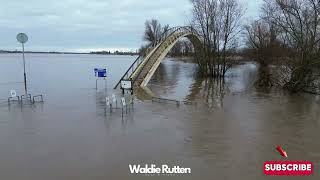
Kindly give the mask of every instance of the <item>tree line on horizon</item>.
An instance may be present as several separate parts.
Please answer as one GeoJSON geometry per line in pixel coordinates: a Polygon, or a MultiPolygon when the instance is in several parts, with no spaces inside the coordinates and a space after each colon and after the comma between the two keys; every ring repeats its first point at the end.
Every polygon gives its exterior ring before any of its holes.
{"type": "MultiPolygon", "coordinates": [[[[260,8],[261,10],[258,18],[244,23],[245,10],[242,4],[237,0],[189,0],[192,4],[192,15],[190,25],[197,33],[201,41],[201,48],[196,49],[192,46],[191,42],[183,39],[176,44],[168,54],[172,56],[194,56],[199,66],[199,72],[203,77],[224,78],[226,73],[233,63],[231,56],[239,55],[245,58],[249,58],[257,62],[259,66],[259,77],[256,83],[257,86],[267,88],[274,86],[280,86],[292,92],[308,91],[312,89],[319,91],[320,71],[320,4],[319,0],[265,0],[260,8]],[[244,45],[239,47],[239,43],[244,45]],[[276,65],[275,69],[272,65],[276,65]]],[[[161,35],[169,29],[169,25],[162,26],[158,20],[153,19],[145,22],[145,31],[143,39],[148,43],[139,49],[142,54],[146,48],[160,41],[161,35]]]]}

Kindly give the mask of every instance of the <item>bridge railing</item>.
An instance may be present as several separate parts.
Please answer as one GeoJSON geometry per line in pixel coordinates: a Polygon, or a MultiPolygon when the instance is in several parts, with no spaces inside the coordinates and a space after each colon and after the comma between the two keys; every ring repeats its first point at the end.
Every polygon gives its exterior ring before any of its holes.
{"type": "Polygon", "coordinates": [[[176,26],[178,27],[174,27],[170,28],[164,32],[162,33],[161,37],[158,41],[157,40],[155,44],[161,43],[165,41],[167,38],[168,37],[174,33],[178,32],[179,31],[185,31],[183,32],[187,31],[191,32],[196,33],[195,29],[193,27],[189,26],[176,26]]]}
{"type": "MultiPolygon", "coordinates": [[[[192,27],[188,26],[179,26],[177,27],[169,28],[168,30],[164,32],[159,40],[154,44],[158,44],[160,43],[154,51],[155,52],[160,48],[162,43],[163,43],[172,35],[178,32],[184,32],[188,31],[196,34],[196,32],[192,27]]],[[[133,83],[137,82],[136,81],[139,77],[146,66],[152,58],[149,58],[147,62],[145,63],[144,64],[137,76],[133,79],[133,83]]]]}
{"type": "Polygon", "coordinates": [[[129,79],[129,78],[135,71],[143,61],[143,57],[147,56],[145,55],[147,54],[155,47],[152,43],[151,45],[147,47],[146,51],[138,56],[135,60],[127,70],[117,83],[114,88],[115,90],[118,87],[121,81],[121,80],[125,79],[129,79]]]}
{"type": "MultiPolygon", "coordinates": [[[[178,27],[174,27],[170,28],[166,31],[162,33],[161,38],[154,43],[149,45],[144,53],[140,54],[127,70],[115,86],[114,89],[116,89],[119,85],[121,81],[121,80],[125,79],[129,79],[129,78],[138,68],[143,61],[147,54],[153,50],[158,44],[160,44],[154,52],[156,52],[159,47],[160,47],[162,43],[166,41],[168,37],[172,36],[171,35],[180,31],[188,31],[195,32],[195,31],[192,27],[186,26],[180,26],[178,27]]],[[[145,63],[140,71],[133,81],[133,83],[136,81],[145,67],[145,65],[149,62],[150,58],[149,58],[147,62],[145,63]]]]}

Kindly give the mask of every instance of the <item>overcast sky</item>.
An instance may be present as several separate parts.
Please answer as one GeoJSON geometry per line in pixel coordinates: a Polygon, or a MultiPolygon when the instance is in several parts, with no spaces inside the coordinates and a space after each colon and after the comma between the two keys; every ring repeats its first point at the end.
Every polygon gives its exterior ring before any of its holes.
{"type": "MultiPolygon", "coordinates": [[[[163,24],[168,24],[171,26],[176,26],[187,25],[190,20],[191,5],[189,0],[159,0],[155,1],[151,0],[0,0],[0,49],[13,50],[21,48],[16,40],[16,34],[20,32],[24,32],[28,34],[29,40],[26,46],[26,50],[41,51],[67,51],[88,52],[92,50],[137,50],[143,43],[142,39],[145,20],[153,18],[158,19],[163,24]]],[[[246,9],[246,18],[254,18],[258,16],[259,12],[259,6],[263,0],[239,0],[246,9]]]]}

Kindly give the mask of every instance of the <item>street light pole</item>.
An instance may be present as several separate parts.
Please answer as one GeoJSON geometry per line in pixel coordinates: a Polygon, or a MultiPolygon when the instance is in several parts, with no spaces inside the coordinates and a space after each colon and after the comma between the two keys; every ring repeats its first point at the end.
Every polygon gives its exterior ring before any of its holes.
{"type": "Polygon", "coordinates": [[[16,38],[17,38],[18,42],[20,42],[22,45],[23,62],[24,74],[24,80],[25,96],[27,97],[28,92],[27,91],[27,83],[26,70],[25,59],[24,44],[25,43],[28,41],[28,36],[24,33],[19,33],[16,38]]]}
{"type": "Polygon", "coordinates": [[[25,60],[24,47],[24,43],[22,43],[23,55],[23,59],[24,73],[24,81],[25,93],[26,97],[28,93],[27,92],[27,80],[26,75],[25,60]]]}
{"type": "MultiPolygon", "coordinates": [[[[41,98],[41,102],[43,102],[43,95],[37,95],[32,97],[32,95],[30,94],[28,94],[27,87],[27,82],[26,69],[25,54],[24,45],[28,40],[28,36],[24,33],[19,33],[16,38],[17,38],[18,42],[20,42],[22,45],[23,62],[24,77],[24,81],[25,97],[23,98],[27,99],[31,99],[29,100],[33,103],[35,103],[35,98],[39,97],[41,98]]],[[[21,95],[21,97],[21,104],[23,99],[21,95]]]]}

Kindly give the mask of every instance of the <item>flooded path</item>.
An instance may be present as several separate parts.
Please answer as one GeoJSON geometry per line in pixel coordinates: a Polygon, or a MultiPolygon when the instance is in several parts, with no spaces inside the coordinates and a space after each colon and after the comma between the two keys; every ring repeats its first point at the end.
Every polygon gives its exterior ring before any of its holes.
{"type": "MultiPolygon", "coordinates": [[[[53,55],[27,54],[27,65],[29,82],[29,88],[32,92],[45,94],[45,103],[25,106],[14,104],[9,108],[6,101],[10,89],[16,89],[19,93],[23,91],[22,79],[22,63],[19,55],[6,55],[0,54],[0,142],[0,179],[21,180],[58,180],[145,179],[241,179],[246,180],[269,179],[281,179],[274,177],[264,177],[263,172],[263,162],[269,160],[283,160],[274,149],[279,143],[286,148],[289,160],[310,160],[316,165],[314,175],[303,179],[319,179],[320,147],[320,97],[306,94],[292,95],[279,91],[262,92],[255,89],[253,85],[257,72],[256,66],[252,63],[247,63],[233,67],[227,76],[225,86],[218,82],[196,78],[196,65],[168,58],[160,66],[148,87],[158,96],[186,102],[178,107],[173,104],[166,104],[137,100],[134,106],[134,111],[122,117],[121,111],[115,110],[112,114],[104,112],[104,97],[112,94],[114,85],[136,57],[128,56],[66,55],[53,55]],[[192,175],[156,176],[130,175],[128,164],[161,164],[176,165],[192,168],[192,175]],[[94,67],[106,67],[109,75],[106,90],[103,81],[99,83],[98,91],[95,90],[95,80],[93,72],[94,67]]],[[[284,178],[283,179],[301,179],[301,177],[284,178]]]]}

